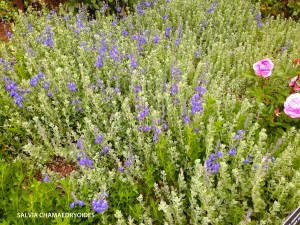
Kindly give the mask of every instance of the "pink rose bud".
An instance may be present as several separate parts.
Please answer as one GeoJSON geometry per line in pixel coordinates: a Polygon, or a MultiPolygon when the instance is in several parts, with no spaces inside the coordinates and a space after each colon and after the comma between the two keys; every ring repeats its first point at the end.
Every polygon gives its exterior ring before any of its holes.
{"type": "Polygon", "coordinates": [[[278,116],[279,116],[280,112],[279,114],[279,109],[277,107],[274,112],[275,115],[278,116]]]}
{"type": "Polygon", "coordinates": [[[294,77],[290,80],[289,86],[293,88],[294,91],[299,91],[300,89],[300,83],[299,83],[300,81],[300,77],[299,75],[294,77]],[[299,82],[297,82],[298,80],[299,82]]]}
{"type": "Polygon", "coordinates": [[[292,118],[300,118],[300,94],[298,93],[296,93],[289,96],[284,103],[284,110],[285,114],[291,117],[292,118]]]}
{"type": "Polygon", "coordinates": [[[255,74],[261,77],[266,78],[270,76],[272,72],[273,67],[274,65],[270,59],[266,58],[253,64],[253,68],[255,72],[255,74]]]}

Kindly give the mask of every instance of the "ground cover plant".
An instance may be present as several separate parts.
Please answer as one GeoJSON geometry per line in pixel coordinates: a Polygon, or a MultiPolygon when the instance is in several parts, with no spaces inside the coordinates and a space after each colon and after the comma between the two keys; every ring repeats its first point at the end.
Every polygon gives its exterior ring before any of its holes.
{"type": "Polygon", "coordinates": [[[236,0],[204,1],[195,0],[183,1],[159,1],[141,2],[136,6],[137,13],[120,19],[108,17],[100,10],[93,19],[83,8],[79,14],[52,11],[28,12],[16,18],[9,44],[1,44],[0,118],[1,140],[1,199],[8,204],[0,204],[1,223],[44,224],[44,220],[40,218],[16,218],[16,212],[80,212],[95,213],[91,218],[51,218],[52,224],[280,224],[300,203],[300,147],[299,119],[300,115],[299,84],[299,24],[295,21],[276,18],[261,19],[258,5],[254,5],[249,1],[236,0]],[[53,204],[40,204],[53,198],[53,204]],[[23,171],[29,176],[21,176],[23,171]]]}

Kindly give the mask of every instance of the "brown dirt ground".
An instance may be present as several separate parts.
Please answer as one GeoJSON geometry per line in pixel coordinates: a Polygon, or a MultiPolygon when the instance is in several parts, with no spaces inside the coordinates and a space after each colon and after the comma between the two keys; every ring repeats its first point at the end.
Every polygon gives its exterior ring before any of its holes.
{"type": "Polygon", "coordinates": [[[0,40],[3,41],[8,42],[7,31],[11,30],[10,29],[10,25],[6,23],[0,22],[0,40]]]}
{"type": "MultiPolygon", "coordinates": [[[[62,177],[66,177],[70,175],[70,173],[78,168],[76,164],[74,163],[67,163],[63,157],[58,156],[54,156],[51,161],[46,164],[47,170],[49,170],[56,173],[57,174],[62,177]]],[[[37,180],[42,181],[43,178],[41,172],[39,171],[37,171],[34,176],[37,180]]]]}
{"type": "MultiPolygon", "coordinates": [[[[10,25],[2,22],[0,22],[0,41],[8,42],[8,39],[7,32],[10,31],[10,25]]],[[[49,8],[54,9],[61,3],[63,4],[64,3],[68,1],[69,0],[44,0],[44,1],[49,8]]],[[[37,4],[39,3],[35,3],[34,7],[38,9],[41,7],[37,4]]]]}

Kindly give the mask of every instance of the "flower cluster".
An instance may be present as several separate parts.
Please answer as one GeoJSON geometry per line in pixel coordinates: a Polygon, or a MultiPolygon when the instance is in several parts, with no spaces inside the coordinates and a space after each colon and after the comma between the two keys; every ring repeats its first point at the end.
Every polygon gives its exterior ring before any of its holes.
{"type": "Polygon", "coordinates": [[[170,26],[166,28],[165,31],[165,36],[166,38],[170,38],[170,33],[173,28],[171,27],[173,26],[170,26]]]}
{"type": "Polygon", "coordinates": [[[98,67],[103,67],[103,66],[105,59],[105,53],[107,49],[107,45],[106,40],[104,37],[100,40],[100,48],[98,50],[99,55],[97,56],[95,66],[98,67]]]}
{"type": "Polygon", "coordinates": [[[92,169],[93,168],[92,164],[93,166],[93,161],[87,158],[83,152],[80,152],[80,153],[77,159],[78,159],[78,162],[80,166],[84,166],[88,167],[92,169]]]}
{"type": "Polygon", "coordinates": [[[115,61],[120,62],[122,58],[122,56],[119,52],[118,47],[117,45],[113,45],[111,46],[110,47],[109,54],[111,59],[115,61]]]}
{"type": "Polygon", "coordinates": [[[102,150],[101,149],[100,154],[107,153],[108,153],[109,147],[108,146],[104,146],[102,150]]]}
{"type": "Polygon", "coordinates": [[[103,140],[103,136],[105,135],[101,134],[98,134],[95,140],[94,141],[95,144],[98,144],[102,142],[103,140]]]}
{"type": "Polygon", "coordinates": [[[228,154],[233,156],[234,155],[235,155],[237,150],[236,147],[234,147],[230,148],[230,150],[228,152],[228,154]]]}
{"type": "Polygon", "coordinates": [[[107,11],[108,7],[108,4],[107,3],[103,4],[103,5],[100,10],[100,13],[103,14],[107,11]]]}
{"type": "Polygon", "coordinates": [[[52,31],[51,32],[51,27],[49,26],[47,26],[45,30],[44,34],[40,39],[40,41],[44,43],[47,46],[51,48],[55,47],[54,46],[54,35],[52,31]]]}
{"type": "Polygon", "coordinates": [[[138,126],[138,131],[141,131],[146,132],[151,130],[152,128],[153,127],[149,125],[145,125],[143,126],[138,126]]]}
{"type": "Polygon", "coordinates": [[[192,113],[193,115],[197,113],[198,111],[201,114],[203,112],[203,108],[202,103],[203,102],[201,97],[204,93],[207,90],[203,87],[199,86],[196,89],[196,93],[192,96],[191,101],[192,107],[191,105],[192,111],[192,113]]]}
{"type": "MultiPolygon", "coordinates": [[[[244,136],[245,131],[243,130],[239,130],[238,130],[236,135],[235,133],[234,139],[238,141],[238,145],[239,144],[239,140],[244,136]]],[[[234,155],[236,154],[237,148],[235,147],[233,147],[229,149],[228,154],[233,156],[234,155]]]]}
{"type": "Polygon", "coordinates": [[[127,166],[131,165],[132,162],[134,162],[134,156],[131,154],[127,161],[126,160],[124,164],[126,165],[124,166],[127,166]]]}
{"type": "Polygon", "coordinates": [[[173,83],[170,89],[170,95],[176,95],[174,94],[178,93],[179,90],[176,82],[174,83],[173,83]]]}
{"type": "Polygon", "coordinates": [[[156,128],[154,133],[153,140],[155,142],[159,141],[158,140],[159,135],[161,134],[161,130],[158,128],[156,128]]]}
{"type": "Polygon", "coordinates": [[[209,174],[213,174],[212,173],[216,174],[218,171],[220,167],[220,164],[218,163],[218,159],[222,157],[222,153],[219,151],[216,152],[218,153],[213,153],[209,155],[209,159],[205,161],[205,167],[206,167],[209,174]]]}
{"type": "Polygon", "coordinates": [[[17,87],[16,82],[11,80],[7,77],[5,79],[6,87],[6,91],[8,91],[10,96],[14,98],[14,103],[20,108],[24,107],[22,101],[24,100],[23,93],[24,95],[24,91],[19,91],[17,87]]]}
{"type": "Polygon", "coordinates": [[[144,9],[150,8],[151,7],[151,3],[142,1],[138,4],[137,3],[136,9],[137,7],[137,13],[138,11],[139,15],[143,15],[144,13],[144,9]]]}
{"type": "Polygon", "coordinates": [[[142,120],[143,119],[149,114],[149,110],[147,106],[144,106],[144,109],[141,111],[139,113],[137,117],[138,120],[142,120]]]}
{"type": "Polygon", "coordinates": [[[208,10],[207,8],[207,13],[210,13],[214,11],[216,6],[217,6],[217,2],[216,0],[208,10]]]}
{"type": "Polygon", "coordinates": [[[262,21],[261,20],[261,13],[260,12],[256,14],[255,15],[255,19],[257,23],[257,25],[258,27],[262,27],[263,25],[262,21]]]}
{"type": "Polygon", "coordinates": [[[159,35],[155,35],[152,41],[153,44],[155,44],[159,43],[160,39],[159,35]]]}
{"type": "Polygon", "coordinates": [[[245,131],[243,130],[238,130],[236,135],[234,137],[235,140],[238,140],[242,138],[245,131]]]}
{"type": "Polygon", "coordinates": [[[99,213],[101,213],[107,209],[108,207],[108,203],[106,199],[105,199],[108,195],[105,193],[101,193],[103,194],[100,194],[99,198],[95,200],[92,200],[92,206],[93,210],[99,213]]]}
{"type": "Polygon", "coordinates": [[[134,85],[133,91],[134,93],[138,93],[142,91],[142,86],[140,85],[136,85],[135,87],[134,85]]]}
{"type": "Polygon", "coordinates": [[[75,92],[77,90],[76,85],[76,83],[74,82],[68,82],[67,85],[69,87],[69,91],[71,92],[75,92]]]}
{"type": "Polygon", "coordinates": [[[190,119],[187,113],[182,113],[183,120],[185,124],[188,124],[190,121],[190,119]]]}
{"type": "Polygon", "coordinates": [[[45,76],[43,73],[40,73],[31,79],[30,80],[30,85],[33,86],[37,86],[39,80],[45,76]]]}

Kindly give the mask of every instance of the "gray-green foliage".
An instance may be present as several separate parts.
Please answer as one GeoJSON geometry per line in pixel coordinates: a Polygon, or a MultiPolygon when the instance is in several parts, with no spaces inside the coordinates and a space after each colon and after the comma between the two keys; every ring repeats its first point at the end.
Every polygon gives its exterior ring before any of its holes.
{"type": "MultiPolygon", "coordinates": [[[[3,125],[8,137],[21,144],[23,154],[18,157],[33,160],[35,167],[42,169],[53,155],[58,155],[77,163],[77,158],[82,150],[93,163],[93,168],[81,167],[71,174],[70,180],[78,198],[85,200],[89,211],[91,201],[96,198],[100,190],[108,193],[109,209],[99,216],[104,225],[113,221],[122,224],[279,224],[300,202],[299,175],[300,145],[299,131],[293,128],[287,131],[280,140],[269,138],[267,130],[259,126],[259,118],[264,106],[245,95],[248,86],[255,85],[243,74],[252,74],[252,64],[265,56],[272,58],[275,64],[285,62],[297,55],[300,44],[298,36],[300,29],[296,22],[270,18],[259,28],[250,4],[242,0],[212,2],[193,0],[186,1],[174,0],[169,3],[158,1],[140,15],[136,13],[112,25],[112,21],[100,15],[96,20],[88,21],[84,11],[77,15],[35,13],[20,15],[9,46],[1,46],[1,56],[9,62],[17,60],[12,70],[1,68],[2,75],[14,80],[24,91],[27,87],[31,91],[24,95],[24,107],[19,109],[5,90],[4,78],[1,82],[0,96],[5,104],[1,106],[1,112],[6,116],[3,125]],[[191,115],[191,99],[198,85],[207,89],[202,97],[204,112],[191,115]],[[219,151],[223,154],[218,160],[220,167],[218,172],[210,174],[205,162],[211,154],[219,151]],[[40,72],[46,75],[38,81],[38,86],[30,86],[30,80],[40,72]],[[106,44],[102,68],[95,66],[97,58],[106,44]],[[142,121],[136,118],[145,105],[149,108],[149,114],[142,121]],[[53,48],[48,46],[42,36],[50,32],[53,36],[53,48]],[[287,40],[292,43],[284,54],[278,53],[287,40]],[[138,126],[152,125],[152,130],[147,132],[139,131],[138,126]],[[68,82],[75,82],[77,91],[69,92],[68,82]],[[98,134],[104,134],[102,144],[94,144],[98,134]],[[169,94],[175,82],[178,87],[179,93],[169,94]],[[189,114],[190,122],[185,124],[182,114],[189,114]],[[153,141],[156,129],[160,130],[157,143],[153,141]],[[141,85],[141,93],[132,92],[136,85],[141,85]],[[236,146],[236,154],[232,156],[227,151],[236,146]],[[83,149],[78,148],[75,143],[82,139],[83,149]],[[105,146],[109,147],[109,154],[100,153],[105,146]],[[152,42],[157,34],[161,38],[157,44],[152,42]],[[170,37],[166,38],[166,29],[171,26],[170,37]],[[238,130],[243,130],[241,137],[235,138],[238,130]],[[137,67],[132,66],[133,56],[137,61],[137,67]],[[122,29],[128,31],[128,36],[121,35],[122,29]],[[117,50],[116,59],[112,56],[115,46],[117,50]],[[48,82],[50,90],[45,90],[44,85],[48,82]],[[53,97],[48,97],[48,91],[52,93],[53,97]],[[148,41],[141,44],[143,37],[148,41]],[[179,45],[174,42],[180,37],[179,45]],[[133,41],[133,34],[139,39],[133,41]],[[118,170],[124,166],[124,173],[118,170]],[[164,14],[169,17],[164,21],[164,14]],[[169,128],[164,130],[163,124],[169,128]],[[125,166],[129,160],[131,165],[125,166]]],[[[20,147],[11,142],[11,148],[20,147]]]]}

